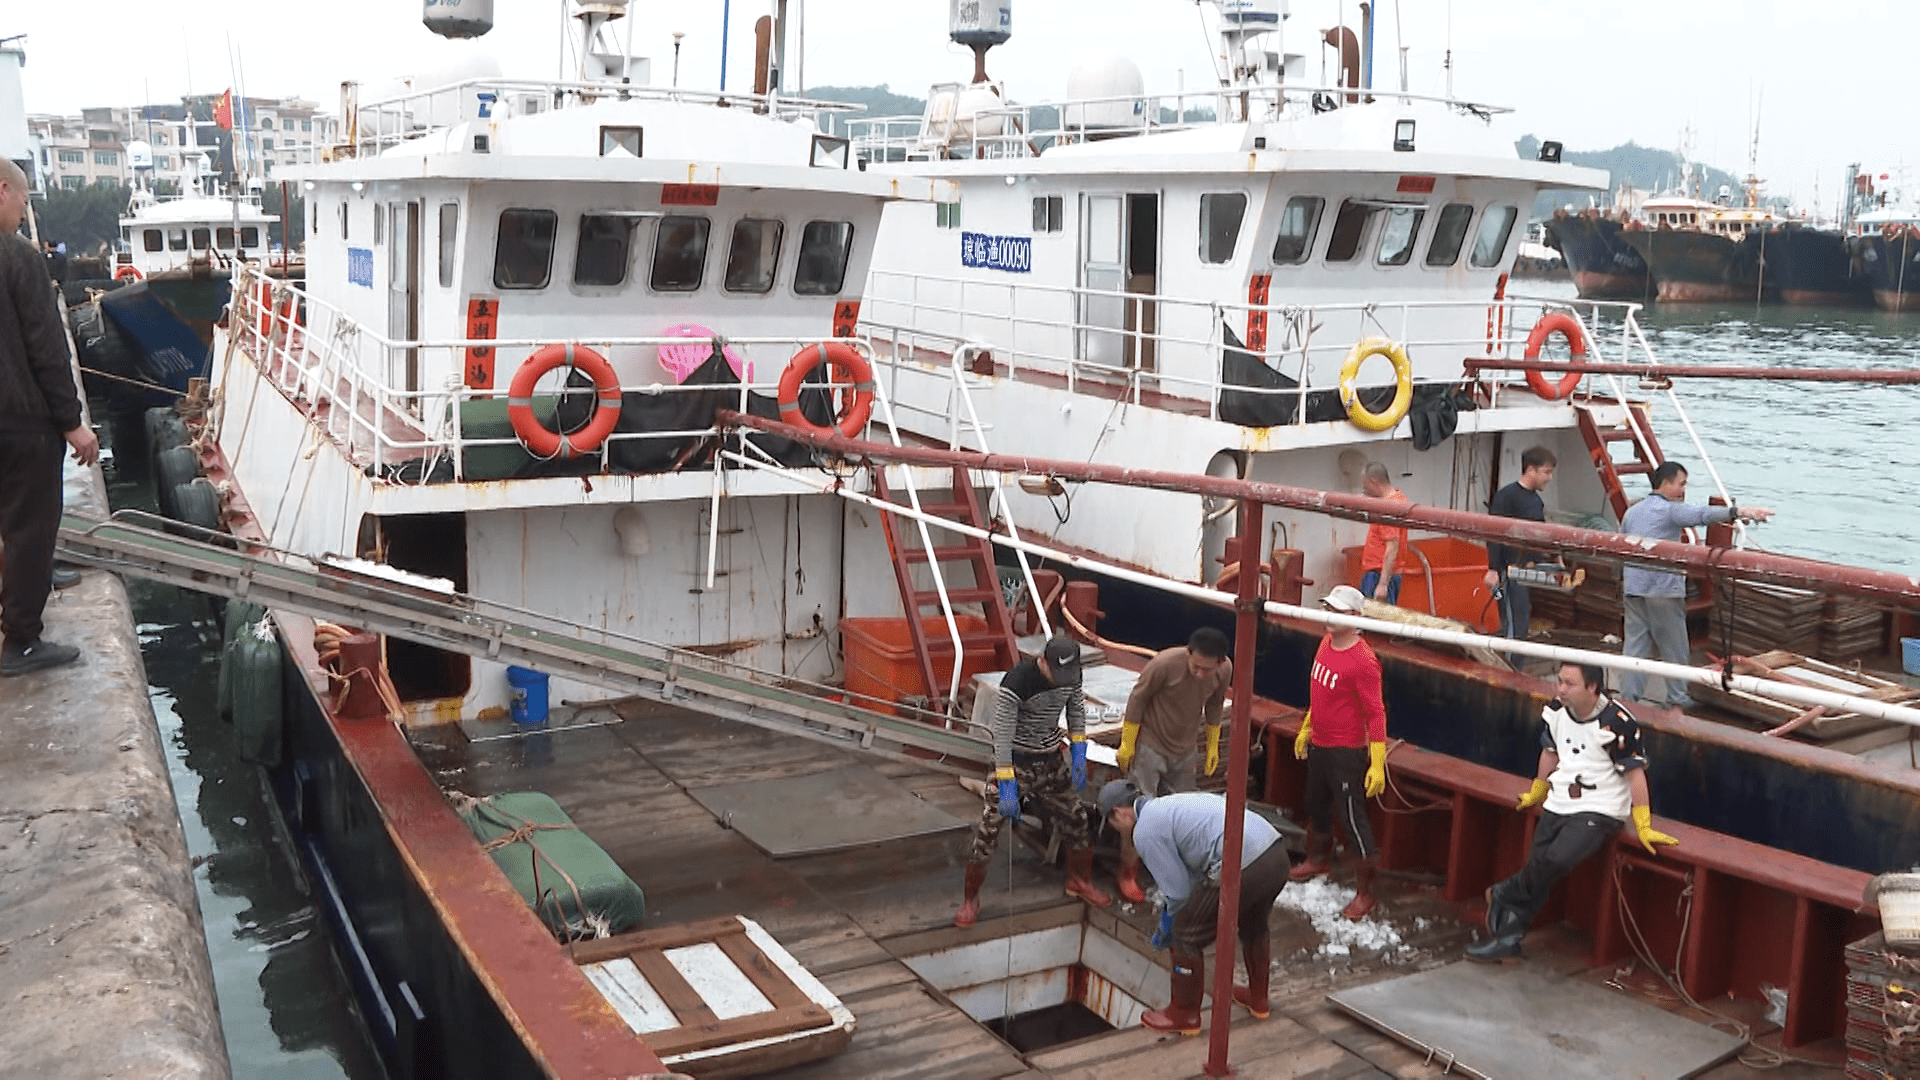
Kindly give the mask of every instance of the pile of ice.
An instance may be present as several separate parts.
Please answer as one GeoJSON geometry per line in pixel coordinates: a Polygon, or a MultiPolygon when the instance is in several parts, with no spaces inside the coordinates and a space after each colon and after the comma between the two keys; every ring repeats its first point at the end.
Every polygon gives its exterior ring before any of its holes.
{"type": "Polygon", "coordinates": [[[1298,912],[1307,918],[1324,941],[1314,955],[1331,958],[1348,957],[1356,950],[1374,953],[1406,952],[1409,948],[1393,926],[1370,916],[1357,921],[1347,919],[1340,913],[1354,897],[1356,891],[1323,876],[1305,883],[1289,882],[1275,900],[1275,907],[1298,912]]]}

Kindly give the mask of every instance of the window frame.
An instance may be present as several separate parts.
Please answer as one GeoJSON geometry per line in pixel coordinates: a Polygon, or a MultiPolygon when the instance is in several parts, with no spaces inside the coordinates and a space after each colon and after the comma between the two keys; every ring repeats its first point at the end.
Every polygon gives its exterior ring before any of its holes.
{"type": "Polygon", "coordinates": [[[623,289],[631,278],[635,252],[634,240],[639,220],[629,214],[582,211],[576,217],[574,257],[570,285],[573,289],[602,291],[623,289]],[[589,282],[581,280],[581,259],[587,247],[586,232],[588,219],[613,222],[625,228],[624,252],[620,261],[618,280],[589,282]]]}
{"type": "Polygon", "coordinates": [[[1489,204],[1481,213],[1481,224],[1475,235],[1475,241],[1468,258],[1469,266],[1475,269],[1496,269],[1502,265],[1506,252],[1512,241],[1513,232],[1518,219],[1518,204],[1489,204]],[[1496,212],[1505,212],[1506,220],[1497,249],[1491,254],[1490,261],[1482,262],[1480,258],[1480,247],[1481,235],[1495,216],[1496,212]]]}
{"type": "Polygon", "coordinates": [[[214,235],[214,246],[222,250],[233,250],[235,246],[236,233],[231,225],[215,226],[214,235]]]}
{"type": "Polygon", "coordinates": [[[668,294],[688,294],[700,292],[704,286],[706,265],[711,255],[712,218],[703,214],[663,214],[657,219],[649,261],[648,286],[650,292],[668,294]],[[684,222],[696,223],[700,242],[697,272],[690,285],[661,285],[661,264],[662,240],[669,226],[684,222]]]}
{"type": "Polygon", "coordinates": [[[1457,266],[1463,253],[1467,250],[1467,238],[1472,234],[1476,216],[1476,209],[1472,203],[1455,201],[1445,204],[1441,207],[1430,235],[1426,254],[1423,258],[1423,266],[1438,269],[1447,269],[1457,266]],[[1450,258],[1445,261],[1435,261],[1435,252],[1450,212],[1461,209],[1465,210],[1465,222],[1459,232],[1450,258]]]}
{"type": "Polygon", "coordinates": [[[262,247],[259,226],[245,225],[240,228],[239,238],[239,249],[245,249],[262,247]],[[252,238],[248,239],[250,233],[252,238]]]}
{"type": "Polygon", "coordinates": [[[437,271],[440,288],[452,288],[454,283],[457,249],[460,203],[456,200],[442,202],[438,208],[436,241],[437,249],[437,271]],[[448,223],[448,209],[454,210],[453,221],[448,223]]]}
{"type": "Polygon", "coordinates": [[[1312,259],[1318,240],[1318,227],[1324,219],[1326,199],[1323,195],[1291,195],[1283,206],[1278,219],[1274,243],[1269,253],[1269,263],[1275,267],[1303,265],[1312,259]],[[1283,261],[1278,256],[1279,243],[1287,235],[1281,231],[1296,203],[1312,203],[1312,211],[1298,257],[1283,261]]]}
{"type": "Polygon", "coordinates": [[[188,241],[188,230],[183,226],[170,228],[167,231],[167,243],[169,251],[191,251],[188,241]]]}
{"type": "Polygon", "coordinates": [[[1245,191],[1226,191],[1222,192],[1204,192],[1200,195],[1197,220],[1198,232],[1197,254],[1203,266],[1231,265],[1237,252],[1239,238],[1244,230],[1251,201],[1249,194],[1245,191]],[[1224,258],[1212,258],[1217,253],[1213,248],[1214,237],[1211,227],[1211,216],[1209,210],[1214,200],[1239,200],[1239,211],[1224,258]]]}
{"type": "Polygon", "coordinates": [[[721,292],[737,295],[768,295],[778,284],[781,259],[784,254],[784,238],[785,220],[778,217],[757,217],[750,215],[743,215],[733,221],[728,231],[728,246],[725,264],[722,269],[721,282],[721,292]],[[750,222],[766,225],[771,224],[774,228],[774,240],[770,261],[766,269],[765,286],[761,288],[735,288],[731,282],[731,271],[735,246],[738,240],[740,227],[750,222]]]}
{"type": "Polygon", "coordinates": [[[537,291],[547,289],[552,283],[553,271],[559,236],[558,232],[559,216],[556,210],[539,207],[511,206],[502,209],[496,219],[495,251],[492,273],[492,281],[496,289],[516,291],[537,291]],[[536,220],[543,216],[550,226],[543,271],[538,283],[502,283],[501,278],[501,250],[506,231],[506,221],[509,214],[516,215],[530,215],[529,220],[536,220]]]}
{"type": "Polygon", "coordinates": [[[141,240],[143,251],[150,253],[158,253],[166,250],[166,237],[162,229],[149,227],[143,229],[141,240]]]}
{"type": "Polygon", "coordinates": [[[1340,203],[1322,262],[1330,266],[1344,266],[1357,263],[1365,246],[1370,224],[1378,206],[1371,201],[1345,197],[1340,203]],[[1337,258],[1333,255],[1334,243],[1340,239],[1340,226],[1350,207],[1360,215],[1358,225],[1353,235],[1351,251],[1345,256],[1337,258]]]}
{"type": "Polygon", "coordinates": [[[853,222],[847,220],[829,219],[811,219],[802,228],[800,242],[796,244],[794,270],[791,289],[794,295],[812,297],[836,297],[845,291],[847,273],[851,264],[851,250],[857,231],[853,222]],[[808,250],[808,234],[816,226],[845,226],[845,239],[840,251],[839,278],[832,289],[814,289],[802,288],[802,260],[808,250]]]}
{"type": "Polygon", "coordinates": [[[1398,267],[1410,264],[1417,249],[1426,210],[1426,205],[1409,205],[1386,208],[1382,212],[1382,226],[1374,243],[1375,251],[1374,265],[1381,267],[1398,267]],[[1385,256],[1385,246],[1396,221],[1402,219],[1402,215],[1411,215],[1412,223],[1404,247],[1397,258],[1389,260],[1385,256]]]}

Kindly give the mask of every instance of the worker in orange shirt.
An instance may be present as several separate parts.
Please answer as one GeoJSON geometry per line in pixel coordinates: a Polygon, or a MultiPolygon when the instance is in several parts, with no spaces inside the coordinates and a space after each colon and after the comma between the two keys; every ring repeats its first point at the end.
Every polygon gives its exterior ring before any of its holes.
{"type": "MultiPolygon", "coordinates": [[[[1360,564],[1362,575],[1359,590],[1365,597],[1397,605],[1400,588],[1399,560],[1408,546],[1407,528],[1376,523],[1368,526],[1360,564]]],[[[1368,497],[1407,502],[1406,496],[1392,485],[1388,471],[1382,463],[1370,462],[1365,468],[1362,481],[1363,491],[1368,497]]]]}

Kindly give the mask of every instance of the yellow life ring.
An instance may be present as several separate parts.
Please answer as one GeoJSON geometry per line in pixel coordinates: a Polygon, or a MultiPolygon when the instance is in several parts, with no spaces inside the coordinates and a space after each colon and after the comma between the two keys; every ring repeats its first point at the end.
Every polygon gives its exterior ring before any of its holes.
{"type": "Polygon", "coordinates": [[[1413,391],[1411,365],[1404,349],[1390,339],[1376,337],[1361,340],[1349,353],[1342,366],[1339,384],[1340,398],[1351,422],[1365,431],[1387,431],[1405,417],[1410,407],[1413,391]],[[1376,355],[1386,356],[1394,366],[1397,392],[1385,412],[1375,413],[1370,411],[1360,402],[1355,384],[1360,368],[1366,359],[1376,355]]]}

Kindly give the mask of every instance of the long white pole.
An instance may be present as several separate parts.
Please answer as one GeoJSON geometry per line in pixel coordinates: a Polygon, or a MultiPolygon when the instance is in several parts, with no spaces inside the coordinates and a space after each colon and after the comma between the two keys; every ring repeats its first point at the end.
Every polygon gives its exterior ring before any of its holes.
{"type": "MultiPolygon", "coordinates": [[[[1266,613],[1329,626],[1347,626],[1382,635],[1439,644],[1474,647],[1656,676],[1693,683],[1719,685],[1723,677],[1711,670],[1653,660],[1400,623],[1269,601],[1263,606],[1266,613]]],[[[831,494],[970,536],[1122,580],[1229,609],[1236,604],[1235,594],[1169,579],[993,533],[919,511],[762,463],[731,451],[723,451],[725,457],[822,494],[831,494]]],[[[1735,674],[1726,681],[1729,687],[1805,707],[1820,706],[1920,727],[1920,711],[1868,698],[1735,674]]]]}

